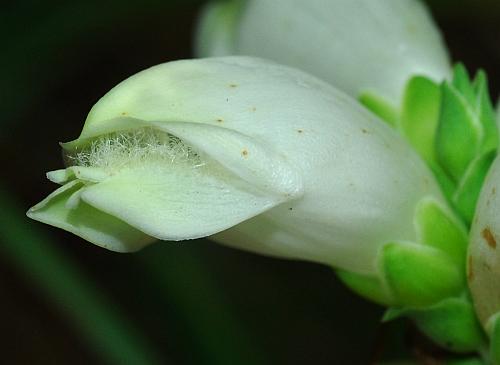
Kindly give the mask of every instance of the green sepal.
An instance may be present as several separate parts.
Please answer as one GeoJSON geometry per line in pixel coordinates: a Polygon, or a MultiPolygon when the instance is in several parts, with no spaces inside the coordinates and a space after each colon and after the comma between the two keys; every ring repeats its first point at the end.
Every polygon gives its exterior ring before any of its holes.
{"type": "Polygon", "coordinates": [[[379,256],[379,266],[382,277],[398,305],[412,307],[425,307],[436,303],[445,298],[459,294],[464,289],[464,276],[461,269],[457,267],[455,261],[446,253],[436,248],[409,242],[389,242],[382,247],[379,256]]]}
{"type": "Polygon", "coordinates": [[[436,164],[437,162],[435,148],[435,137],[438,124],[441,99],[441,93],[439,85],[427,78],[422,76],[417,76],[410,79],[406,87],[403,100],[400,122],[400,127],[403,134],[426,162],[436,164]]]}
{"type": "Polygon", "coordinates": [[[441,109],[436,138],[436,149],[437,157],[441,165],[445,170],[455,181],[459,181],[470,163],[478,153],[481,140],[482,130],[478,120],[473,111],[469,106],[465,97],[455,88],[446,81],[441,85],[442,97],[441,109]]]}
{"type": "Polygon", "coordinates": [[[481,146],[481,153],[485,153],[497,149],[499,136],[498,135],[498,130],[496,120],[496,114],[489,93],[487,77],[484,71],[480,70],[477,74],[473,84],[474,89],[476,96],[476,111],[479,116],[480,122],[483,128],[483,140],[481,146]]]}
{"type": "Polygon", "coordinates": [[[469,75],[465,67],[462,63],[457,63],[453,69],[453,75],[452,84],[455,89],[465,98],[466,102],[470,105],[475,105],[476,102],[475,91],[474,87],[472,83],[469,75]]]}
{"type": "Polygon", "coordinates": [[[457,353],[464,353],[476,351],[486,343],[486,337],[477,318],[471,301],[466,298],[460,297],[451,297],[443,300],[434,305],[418,309],[407,307],[393,307],[388,309],[384,315],[382,321],[387,322],[402,317],[407,317],[413,320],[419,330],[436,343],[442,347],[457,353]]]}
{"type": "Polygon", "coordinates": [[[464,220],[469,224],[472,222],[478,198],[485,178],[488,171],[496,156],[496,150],[492,150],[474,159],[469,166],[452,198],[452,201],[456,209],[464,220]]]}
{"type": "Polygon", "coordinates": [[[357,294],[376,303],[386,306],[392,305],[393,299],[381,282],[377,277],[359,274],[339,269],[336,272],[340,280],[348,287],[357,294]]]}
{"type": "Polygon", "coordinates": [[[454,262],[457,268],[463,268],[462,275],[465,271],[465,260],[468,241],[468,234],[466,228],[461,221],[454,216],[449,210],[433,198],[427,198],[420,201],[417,206],[415,214],[415,224],[417,229],[419,240],[422,244],[436,248],[446,253],[454,262]]]}
{"type": "Polygon", "coordinates": [[[358,97],[359,102],[388,124],[393,127],[397,127],[398,124],[399,114],[398,110],[394,107],[387,101],[384,98],[370,92],[364,92],[358,97]]]}
{"type": "Polygon", "coordinates": [[[407,316],[413,319],[418,328],[437,344],[451,351],[462,353],[476,351],[487,342],[480,324],[477,319],[472,303],[468,300],[464,298],[447,298],[433,306],[420,310],[414,310],[407,312],[407,316]]]}
{"type": "Polygon", "coordinates": [[[490,339],[490,356],[491,360],[494,365],[500,365],[500,311],[498,313],[492,316],[488,321],[486,325],[486,329],[489,335],[490,339]]]}

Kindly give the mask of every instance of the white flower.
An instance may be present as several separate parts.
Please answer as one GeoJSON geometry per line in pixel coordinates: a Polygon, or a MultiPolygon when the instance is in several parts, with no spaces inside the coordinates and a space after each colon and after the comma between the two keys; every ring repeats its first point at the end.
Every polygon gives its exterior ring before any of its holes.
{"type": "Polygon", "coordinates": [[[247,0],[249,1],[215,2],[206,7],[199,26],[196,51],[202,56],[218,56],[236,54],[262,57],[305,70],[355,97],[365,93],[375,94],[385,99],[394,106],[398,107],[404,86],[412,75],[423,75],[440,82],[449,75],[450,71],[448,56],[440,35],[424,5],[416,0],[247,0]]]}
{"type": "Polygon", "coordinates": [[[242,57],[224,58],[177,61],[156,66],[139,73],[122,82],[102,98],[91,110],[79,139],[64,145],[69,163],[75,166],[49,173],[49,179],[65,185],[27,212],[31,218],[68,230],[98,245],[117,251],[137,250],[153,240],[182,240],[214,235],[214,239],[225,244],[252,251],[276,256],[312,260],[359,273],[372,274],[377,271],[375,258],[381,246],[390,241],[419,241],[414,223],[416,207],[420,202],[430,200],[445,204],[433,176],[409,145],[388,126],[368,112],[353,99],[324,82],[297,70],[258,59],[242,57]]]}

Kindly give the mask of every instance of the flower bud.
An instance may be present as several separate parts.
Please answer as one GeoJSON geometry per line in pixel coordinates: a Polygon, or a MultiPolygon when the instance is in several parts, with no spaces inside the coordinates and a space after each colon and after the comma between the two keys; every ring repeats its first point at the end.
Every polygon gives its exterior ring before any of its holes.
{"type": "MultiPolygon", "coordinates": [[[[101,246],[117,251],[135,251],[156,239],[177,241],[207,236],[227,245],[269,255],[315,261],[363,275],[375,275],[380,271],[378,257],[383,250],[391,282],[404,298],[416,298],[400,285],[399,277],[406,277],[409,270],[401,266],[399,258],[415,257],[411,262],[419,267],[425,262],[444,275],[442,281],[427,277],[443,294],[455,292],[461,276],[452,269],[459,253],[442,255],[441,241],[430,247],[421,245],[422,240],[440,241],[436,235],[455,231],[446,214],[446,204],[432,175],[417,155],[397,133],[362,107],[353,99],[325,83],[300,71],[258,59],[239,57],[178,61],[152,67],[127,79],[106,94],[90,111],[79,139],[63,144],[69,168],[48,173],[49,179],[63,185],[27,213],[31,218],[65,229],[101,246]],[[446,223],[433,229],[434,216],[446,223]],[[442,291],[443,284],[452,288],[442,291]]],[[[429,302],[436,298],[432,291],[426,291],[429,302]]],[[[422,285],[417,280],[412,283],[421,289],[422,285]]]]}
{"type": "Polygon", "coordinates": [[[237,0],[230,2],[215,2],[206,7],[199,25],[196,48],[200,56],[218,56],[236,54],[263,57],[301,69],[319,77],[355,97],[365,94],[380,97],[397,109],[406,82],[413,75],[424,75],[438,82],[447,77],[450,71],[448,56],[439,32],[435,26],[424,4],[416,0],[250,0],[245,2],[237,0]]]}

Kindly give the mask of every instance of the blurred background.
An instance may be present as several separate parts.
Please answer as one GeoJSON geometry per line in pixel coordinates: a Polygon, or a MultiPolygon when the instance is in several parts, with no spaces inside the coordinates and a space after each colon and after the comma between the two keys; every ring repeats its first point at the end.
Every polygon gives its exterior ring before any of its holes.
{"type": "MultiPolygon", "coordinates": [[[[343,288],[329,268],[308,263],[277,260],[232,250],[204,240],[181,243],[159,243],[135,254],[117,254],[98,248],[71,234],[27,219],[24,212],[56,188],[45,179],[45,172],[63,167],[58,142],[72,140],[78,136],[87,113],[98,98],[123,79],[149,66],[176,59],[192,57],[193,28],[203,1],[144,0],[140,1],[108,0],[43,1],[4,1],[0,13],[0,119],[0,154],[2,170],[0,185],[0,338],[2,363],[15,364],[368,364],[405,355],[403,351],[412,351],[412,329],[403,322],[380,325],[383,309],[362,300],[343,288]]],[[[497,98],[500,88],[500,3],[496,0],[486,1],[434,0],[429,5],[449,47],[454,61],[463,61],[471,72],[480,67],[488,72],[493,99],[497,98]]]]}

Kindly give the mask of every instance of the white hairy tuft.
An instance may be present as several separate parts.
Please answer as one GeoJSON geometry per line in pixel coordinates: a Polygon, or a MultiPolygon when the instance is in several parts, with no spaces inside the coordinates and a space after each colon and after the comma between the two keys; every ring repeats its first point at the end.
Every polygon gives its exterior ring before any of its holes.
{"type": "Polygon", "coordinates": [[[101,136],[90,143],[88,147],[71,155],[66,156],[70,165],[74,165],[90,167],[96,167],[113,170],[119,170],[120,168],[156,163],[180,164],[189,165],[195,168],[205,165],[198,153],[180,139],[170,134],[150,128],[141,128],[135,130],[118,132],[101,136]]]}

